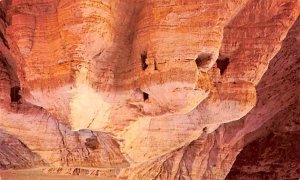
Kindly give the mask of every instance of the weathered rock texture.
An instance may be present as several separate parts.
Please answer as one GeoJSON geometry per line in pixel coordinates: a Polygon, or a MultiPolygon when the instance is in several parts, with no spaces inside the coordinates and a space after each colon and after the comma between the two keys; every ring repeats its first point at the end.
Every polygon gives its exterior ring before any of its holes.
{"type": "Polygon", "coordinates": [[[41,166],[44,166],[45,164],[39,156],[31,151],[26,145],[19,140],[14,137],[2,132],[0,132],[0,169],[6,169],[11,168],[15,169],[24,168],[29,168],[41,166]]]}
{"type": "MultiPolygon", "coordinates": [[[[253,164],[251,171],[244,167],[248,163],[241,163],[239,158],[247,157],[252,145],[261,145],[256,139],[261,138],[273,142],[291,138],[298,121],[296,113],[288,117],[281,115],[297,111],[299,88],[299,22],[300,2],[296,0],[176,0],[172,1],[156,0],[101,0],[97,1],[87,0],[8,0],[2,2],[0,15],[1,19],[0,64],[0,127],[11,141],[23,142],[26,161],[17,163],[18,167],[44,166],[43,172],[54,173],[116,177],[123,179],[224,179],[229,172],[239,152],[247,145],[238,158],[237,163],[228,177],[237,178],[250,178],[260,176],[254,173],[261,167],[266,173],[269,167],[258,164],[262,161],[273,163],[272,156],[267,154],[253,164]],[[281,132],[283,117],[296,122],[290,130],[281,132]],[[270,123],[270,131],[279,133],[271,138],[261,129],[264,123],[270,123]],[[40,158],[36,163],[35,157],[40,158]]],[[[13,161],[17,151],[12,154],[5,153],[8,162],[13,161]]],[[[282,145],[289,150],[294,145],[282,145]]],[[[300,174],[295,170],[293,178],[300,174]]],[[[287,172],[278,168],[273,171],[287,172]]],[[[262,148],[263,153],[270,147],[262,148]]],[[[283,172],[277,177],[285,177],[283,172]]],[[[8,144],[4,148],[12,148],[8,144]]]]}
{"type": "Polygon", "coordinates": [[[257,106],[266,107],[271,106],[267,109],[273,109],[270,118],[264,118],[264,123],[257,131],[245,136],[245,142],[251,142],[242,151],[238,156],[229,175],[226,177],[229,179],[296,179],[300,177],[300,135],[300,108],[299,89],[300,53],[299,49],[300,43],[299,34],[300,36],[300,19],[298,19],[294,26],[290,31],[280,51],[271,62],[270,67],[258,87],[258,92],[262,97],[257,106]],[[270,105],[267,101],[271,103],[270,105]]]}

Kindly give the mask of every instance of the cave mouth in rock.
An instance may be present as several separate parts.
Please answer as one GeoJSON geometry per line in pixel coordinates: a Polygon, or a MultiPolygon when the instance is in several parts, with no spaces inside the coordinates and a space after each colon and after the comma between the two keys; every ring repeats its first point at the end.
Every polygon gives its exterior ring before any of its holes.
{"type": "Polygon", "coordinates": [[[220,71],[220,74],[223,75],[227,68],[229,64],[230,63],[229,58],[225,57],[219,57],[216,62],[217,63],[217,67],[220,71]]]}
{"type": "Polygon", "coordinates": [[[21,99],[21,95],[19,94],[21,89],[19,86],[15,86],[11,88],[10,91],[11,102],[17,102],[21,99]]]}
{"type": "MultiPolygon", "coordinates": [[[[266,173],[283,172],[276,169],[288,169],[287,174],[300,173],[300,166],[291,166],[294,160],[300,164],[297,158],[287,158],[294,152],[298,152],[299,133],[285,134],[289,131],[298,131],[300,125],[296,119],[299,115],[297,87],[299,47],[300,24],[299,11],[300,5],[297,0],[247,1],[242,2],[229,0],[218,1],[200,0],[172,1],[156,0],[110,1],[2,0],[0,4],[0,85],[0,179],[46,179],[54,175],[61,176],[55,179],[101,179],[197,179],[223,179],[233,166],[239,177],[255,173],[251,179],[261,179],[261,170],[266,173]],[[31,175],[27,178],[16,174],[22,169],[31,175]],[[270,131],[274,131],[275,137],[261,138],[270,131]],[[2,175],[3,169],[13,176],[7,178],[2,175]],[[231,166],[235,160],[242,163],[231,166]],[[298,17],[298,24],[292,25],[298,17]],[[34,173],[43,176],[36,178],[34,173]],[[251,141],[259,142],[255,146],[251,141]]],[[[266,179],[292,179],[274,177],[266,179]]]]}
{"type": "Polygon", "coordinates": [[[206,66],[210,66],[209,65],[212,60],[212,55],[208,53],[202,53],[200,54],[199,54],[195,61],[198,69],[208,67],[206,66]]]}
{"type": "Polygon", "coordinates": [[[145,92],[143,92],[143,100],[146,101],[149,99],[149,94],[145,92]]]}
{"type": "Polygon", "coordinates": [[[141,55],[141,57],[142,69],[145,70],[147,69],[148,65],[146,62],[147,58],[147,53],[145,50],[141,55]]]}

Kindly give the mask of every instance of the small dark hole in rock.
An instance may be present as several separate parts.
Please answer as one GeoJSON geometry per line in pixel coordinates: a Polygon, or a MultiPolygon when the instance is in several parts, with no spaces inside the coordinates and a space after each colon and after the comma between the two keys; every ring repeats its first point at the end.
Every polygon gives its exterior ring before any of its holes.
{"type": "Polygon", "coordinates": [[[147,52],[143,52],[141,55],[141,57],[142,69],[145,70],[148,66],[146,62],[147,56],[147,52]]]}
{"type": "Polygon", "coordinates": [[[211,54],[205,53],[200,54],[198,57],[197,57],[195,61],[197,65],[198,69],[202,67],[203,68],[204,68],[209,65],[210,62],[212,58],[211,54]]]}
{"type": "Polygon", "coordinates": [[[221,69],[220,70],[220,74],[223,75],[229,64],[229,58],[218,58],[216,62],[217,62],[217,68],[221,69]]]}
{"type": "Polygon", "coordinates": [[[20,87],[18,86],[14,86],[16,87],[12,87],[10,91],[11,102],[18,102],[21,98],[20,94],[19,96],[20,87]]]}
{"type": "Polygon", "coordinates": [[[148,94],[144,92],[143,93],[143,97],[144,101],[148,100],[149,98],[149,94],[148,94]]]}
{"type": "Polygon", "coordinates": [[[98,148],[99,148],[99,143],[96,136],[91,136],[93,137],[87,138],[85,143],[86,147],[90,148],[90,149],[94,150],[98,148]]]}
{"type": "Polygon", "coordinates": [[[207,130],[207,127],[204,127],[203,129],[203,133],[204,131],[206,134],[207,130]]]}

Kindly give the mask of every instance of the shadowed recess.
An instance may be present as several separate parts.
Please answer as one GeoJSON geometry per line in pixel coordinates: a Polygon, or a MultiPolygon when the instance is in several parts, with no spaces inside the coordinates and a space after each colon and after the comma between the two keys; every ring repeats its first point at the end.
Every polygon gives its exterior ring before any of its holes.
{"type": "Polygon", "coordinates": [[[145,70],[146,70],[146,69],[148,66],[146,62],[147,56],[147,52],[146,51],[142,53],[141,56],[142,69],[145,70]]]}
{"type": "Polygon", "coordinates": [[[217,68],[221,69],[220,70],[220,74],[223,75],[227,68],[229,64],[229,58],[219,57],[216,62],[217,62],[217,68]]]}
{"type": "Polygon", "coordinates": [[[20,89],[20,87],[18,86],[14,86],[16,87],[12,87],[10,91],[11,102],[17,102],[21,99],[21,95],[19,95],[20,89]]]}

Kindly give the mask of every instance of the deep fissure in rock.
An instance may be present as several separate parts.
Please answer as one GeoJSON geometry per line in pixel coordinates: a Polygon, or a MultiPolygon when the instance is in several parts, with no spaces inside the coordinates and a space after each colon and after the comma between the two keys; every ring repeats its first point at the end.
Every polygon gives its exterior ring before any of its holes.
{"type": "Polygon", "coordinates": [[[221,69],[220,70],[220,74],[223,75],[227,68],[229,64],[229,58],[221,58],[219,57],[216,62],[217,64],[217,68],[221,69]]]}
{"type": "Polygon", "coordinates": [[[10,91],[11,102],[17,102],[21,99],[21,95],[19,95],[20,89],[20,87],[18,86],[14,86],[16,87],[12,87],[10,91]]]}
{"type": "Polygon", "coordinates": [[[147,56],[147,52],[146,51],[142,53],[141,56],[142,69],[145,70],[148,66],[146,62],[147,56]]]}
{"type": "Polygon", "coordinates": [[[154,60],[154,69],[155,71],[158,70],[157,66],[157,62],[154,60]]]}

